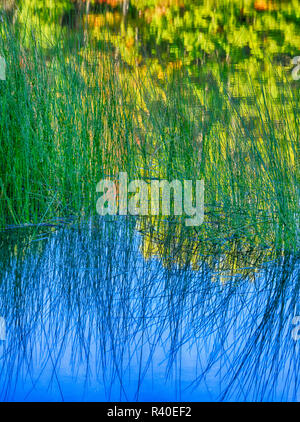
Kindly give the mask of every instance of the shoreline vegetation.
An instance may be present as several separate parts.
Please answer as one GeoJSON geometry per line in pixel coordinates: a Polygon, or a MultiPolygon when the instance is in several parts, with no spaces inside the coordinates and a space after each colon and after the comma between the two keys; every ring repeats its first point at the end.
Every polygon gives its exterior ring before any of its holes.
{"type": "MultiPolygon", "coordinates": [[[[76,49],[76,35],[68,48],[62,41],[45,46],[38,31],[24,29],[24,25],[18,22],[8,23],[2,14],[0,52],[5,58],[7,66],[7,80],[0,82],[0,146],[1,150],[0,193],[0,226],[3,230],[10,225],[43,224],[50,220],[72,216],[84,219],[96,214],[96,184],[103,178],[114,180],[119,172],[126,171],[131,179],[205,180],[205,222],[196,232],[199,238],[243,237],[261,247],[268,245],[280,250],[295,252],[299,245],[299,88],[287,69],[270,67],[258,78],[252,76],[252,71],[239,73],[221,63],[213,63],[216,75],[227,69],[227,77],[219,80],[204,66],[198,68],[197,79],[185,65],[175,67],[160,79],[152,69],[130,68],[109,51],[109,42],[99,50],[96,41],[88,40],[83,48],[76,49]],[[209,221],[214,215],[214,225],[209,221]]],[[[173,216],[172,221],[182,224],[180,218],[173,216]]],[[[156,219],[159,227],[159,217],[148,218],[148,223],[156,219]]],[[[148,224],[145,217],[141,217],[141,225],[148,224]]]]}
{"type": "Polygon", "coordinates": [[[5,0],[6,13],[0,8],[0,54],[5,60],[7,71],[0,74],[0,128],[0,401],[66,401],[267,402],[299,401],[299,327],[299,142],[300,80],[295,80],[295,58],[300,56],[300,0],[5,0]],[[186,202],[185,181],[192,181],[200,196],[186,202]],[[202,224],[190,226],[185,222],[196,206],[202,224]],[[105,197],[111,200],[112,215],[99,216],[105,197]],[[135,215],[136,208],[144,202],[148,208],[152,215],[135,215]],[[175,203],[183,213],[174,216],[175,203]],[[170,183],[177,187],[171,195],[170,183]]]}

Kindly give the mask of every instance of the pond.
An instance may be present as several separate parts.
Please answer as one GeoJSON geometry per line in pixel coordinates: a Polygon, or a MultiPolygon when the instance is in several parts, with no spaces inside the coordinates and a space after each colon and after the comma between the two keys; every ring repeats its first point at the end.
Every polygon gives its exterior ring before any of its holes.
{"type": "Polygon", "coordinates": [[[297,61],[300,55],[300,0],[85,0],[6,0],[0,7],[0,401],[296,401],[300,400],[299,212],[300,68],[297,61]],[[202,182],[204,222],[187,228],[186,216],[176,211],[175,189],[169,198],[170,212],[144,210],[136,215],[98,215],[99,181],[108,180],[120,191],[120,175],[143,182],[146,194],[154,181],[202,182]]]}
{"type": "Polygon", "coordinates": [[[38,230],[29,228],[8,231],[1,234],[1,267],[0,310],[6,321],[6,340],[1,342],[0,369],[0,400],[19,401],[168,401],[265,400],[270,401],[299,400],[299,345],[292,333],[297,329],[292,320],[297,313],[299,287],[299,261],[293,256],[273,257],[270,251],[259,250],[233,240],[221,249],[214,245],[197,254],[197,259],[191,262],[192,253],[182,255],[178,238],[160,240],[152,234],[145,245],[145,237],[155,230],[142,229],[135,219],[125,217],[121,219],[96,218],[85,224],[72,224],[64,228],[43,227],[38,230]],[[164,251],[164,259],[159,253],[154,251],[164,251]]]}

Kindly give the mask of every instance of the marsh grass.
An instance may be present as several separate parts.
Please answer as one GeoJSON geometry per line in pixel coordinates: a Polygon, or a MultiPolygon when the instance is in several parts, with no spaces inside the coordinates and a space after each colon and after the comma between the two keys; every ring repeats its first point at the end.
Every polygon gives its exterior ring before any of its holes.
{"type": "Polygon", "coordinates": [[[212,74],[199,70],[199,83],[194,84],[187,68],[177,71],[164,80],[157,80],[150,69],[143,73],[127,69],[120,60],[111,54],[108,43],[99,49],[91,42],[82,47],[75,39],[65,44],[61,39],[45,48],[40,45],[38,33],[28,33],[16,24],[12,27],[3,20],[1,24],[0,51],[7,61],[7,80],[0,83],[0,144],[1,170],[0,223],[3,228],[10,224],[41,223],[54,218],[71,216],[86,217],[96,213],[96,183],[104,177],[115,177],[119,171],[127,171],[130,178],[205,179],[205,201],[207,214],[218,210],[224,236],[245,235],[263,244],[267,236],[276,247],[291,250],[297,248],[299,225],[298,156],[299,134],[299,90],[286,73],[266,76],[257,82],[248,75],[233,82],[216,80],[212,74]]]}
{"type": "Polygon", "coordinates": [[[2,345],[0,364],[0,400],[33,400],[43,396],[57,400],[151,400],[157,393],[160,399],[185,400],[285,401],[299,399],[299,344],[291,338],[292,318],[297,310],[297,302],[299,297],[298,262],[295,256],[267,257],[258,249],[247,250],[248,264],[240,262],[246,267],[244,273],[235,268],[230,259],[235,253],[242,262],[243,251],[238,244],[225,245],[221,248],[212,244],[203,248],[199,257],[197,272],[191,265],[191,252],[181,257],[181,262],[175,260],[184,246],[179,235],[152,240],[152,249],[161,248],[161,241],[168,256],[168,265],[163,265],[159,259],[144,259],[141,247],[141,237],[137,232],[137,219],[124,217],[94,218],[86,223],[52,231],[40,228],[40,240],[33,236],[31,228],[2,232],[0,236],[1,262],[0,313],[6,319],[7,339],[2,345]],[[68,389],[68,379],[72,379],[72,393],[68,389]],[[174,249],[174,240],[179,247],[174,249]]]}

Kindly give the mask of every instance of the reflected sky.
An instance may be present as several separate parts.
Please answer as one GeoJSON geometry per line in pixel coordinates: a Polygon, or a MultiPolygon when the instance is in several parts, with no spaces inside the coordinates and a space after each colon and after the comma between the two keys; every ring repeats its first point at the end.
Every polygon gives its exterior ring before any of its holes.
{"type": "Polygon", "coordinates": [[[0,340],[0,401],[299,401],[299,341],[292,339],[293,317],[299,314],[299,258],[290,252],[298,242],[296,161],[298,126],[298,82],[292,79],[292,58],[299,54],[299,0],[266,2],[220,0],[216,2],[183,0],[181,7],[175,0],[162,7],[152,0],[130,0],[126,10],[113,1],[87,2],[84,6],[68,1],[46,2],[42,14],[37,1],[22,0],[17,14],[10,1],[9,21],[17,35],[13,54],[6,54],[10,69],[18,69],[17,77],[1,87],[7,110],[19,110],[19,104],[30,104],[21,111],[2,119],[6,126],[2,150],[7,198],[1,202],[4,228],[7,224],[31,220],[31,212],[44,216],[88,213],[95,203],[95,184],[103,175],[110,176],[127,169],[129,175],[146,180],[154,178],[189,180],[198,175],[205,178],[206,220],[199,230],[185,230],[177,221],[125,218],[94,218],[88,222],[12,228],[0,232],[0,316],[6,324],[6,340],[0,340]],[[19,85],[25,89],[25,97],[15,98],[11,92],[22,92],[19,85]],[[16,148],[11,147],[11,139],[17,139],[16,148]]]}
{"type": "MultiPolygon", "coordinates": [[[[299,313],[299,261],[295,256],[279,254],[276,258],[261,260],[255,271],[254,278],[240,272],[238,278],[234,272],[224,274],[218,269],[228,253],[216,254],[213,262],[210,254],[202,254],[197,263],[197,269],[188,261],[179,263],[175,260],[165,265],[158,255],[145,257],[143,251],[143,236],[138,221],[133,218],[98,218],[83,224],[72,224],[55,230],[50,227],[7,230],[0,234],[1,249],[0,262],[1,279],[0,290],[0,315],[6,319],[7,339],[0,342],[0,400],[5,401],[179,401],[255,400],[272,401],[299,400],[299,343],[292,338],[292,318],[299,313]]],[[[261,251],[253,249],[251,253],[259,259],[261,251]]]]}

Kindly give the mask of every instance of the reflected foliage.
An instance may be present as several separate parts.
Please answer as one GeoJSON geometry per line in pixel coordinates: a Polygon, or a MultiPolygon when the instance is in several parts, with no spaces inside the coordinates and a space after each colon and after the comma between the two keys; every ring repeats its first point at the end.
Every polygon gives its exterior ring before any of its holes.
{"type": "MultiPolygon", "coordinates": [[[[244,260],[239,256],[239,265],[246,265],[245,272],[238,273],[227,271],[225,280],[223,270],[235,260],[235,247],[225,248],[210,244],[205,248],[200,243],[196,271],[190,264],[191,251],[186,256],[186,262],[178,266],[173,256],[183,250],[174,246],[174,237],[162,236],[166,258],[169,251],[168,265],[164,266],[154,257],[144,260],[139,251],[142,245],[140,235],[136,235],[137,219],[94,220],[79,226],[72,224],[68,227],[48,234],[45,228],[38,233],[45,239],[41,240],[29,228],[21,232],[7,231],[1,235],[1,313],[7,320],[7,339],[0,347],[1,400],[33,400],[38,397],[54,400],[214,400],[299,400],[299,345],[291,337],[291,318],[297,311],[299,288],[297,259],[292,256],[270,257],[256,249],[248,250],[244,260]],[[249,275],[256,273],[255,277],[249,283],[249,275]]],[[[160,249],[160,239],[156,239],[157,248],[160,249]]],[[[148,229],[153,228],[149,220],[148,229]]]]}

